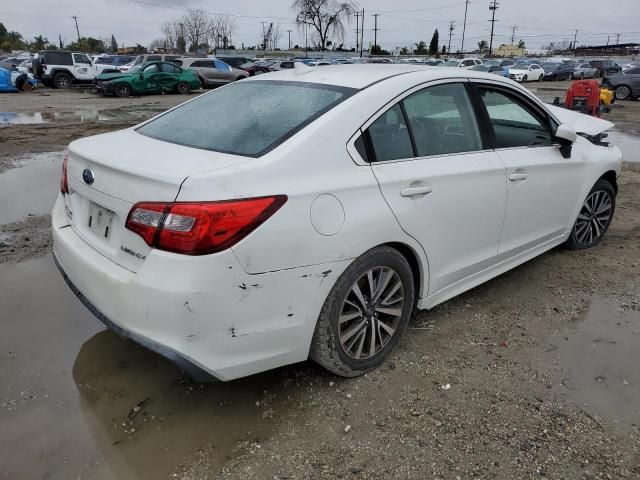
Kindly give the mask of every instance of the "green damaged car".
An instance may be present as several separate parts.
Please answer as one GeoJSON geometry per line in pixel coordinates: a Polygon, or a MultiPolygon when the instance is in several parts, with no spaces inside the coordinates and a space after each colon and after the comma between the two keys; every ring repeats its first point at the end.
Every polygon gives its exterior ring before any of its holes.
{"type": "Polygon", "coordinates": [[[132,95],[139,95],[151,93],[167,93],[174,92],[186,94],[192,90],[201,88],[201,82],[194,72],[180,67],[172,63],[166,62],[150,62],[131,68],[128,72],[120,73],[103,73],[94,78],[94,87],[99,93],[110,94],[120,97],[126,97],[132,95]]]}

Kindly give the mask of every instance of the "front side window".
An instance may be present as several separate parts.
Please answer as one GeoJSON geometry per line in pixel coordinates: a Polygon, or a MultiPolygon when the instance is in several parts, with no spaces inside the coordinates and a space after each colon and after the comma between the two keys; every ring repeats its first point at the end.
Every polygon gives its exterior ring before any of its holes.
{"type": "Polygon", "coordinates": [[[214,60],[213,65],[212,63],[211,68],[215,68],[222,71],[231,71],[231,67],[224,62],[218,60],[214,60]]]}
{"type": "Polygon", "coordinates": [[[151,74],[159,72],[158,64],[153,64],[143,68],[145,69],[141,72],[144,74],[151,74]]]}
{"type": "Polygon", "coordinates": [[[415,156],[408,128],[400,104],[396,104],[375,120],[368,129],[369,136],[376,161],[386,161],[410,158],[415,156]]]}
{"type": "Polygon", "coordinates": [[[202,96],[154,119],[136,130],[140,134],[165,141],[195,148],[253,157],[261,156],[277,146],[301,129],[355,93],[355,89],[302,82],[253,81],[235,83],[202,96]]]}
{"type": "Polygon", "coordinates": [[[545,119],[523,102],[513,96],[497,90],[481,87],[480,92],[489,116],[491,124],[495,133],[496,148],[507,148],[551,145],[553,137],[545,119]]]}
{"type": "Polygon", "coordinates": [[[452,83],[429,87],[411,95],[403,101],[414,139],[418,156],[440,155],[481,150],[483,145],[470,99],[463,84],[459,83],[452,83]]]}
{"type": "Polygon", "coordinates": [[[87,64],[91,64],[91,61],[86,55],[82,54],[73,54],[75,63],[87,64]]]}

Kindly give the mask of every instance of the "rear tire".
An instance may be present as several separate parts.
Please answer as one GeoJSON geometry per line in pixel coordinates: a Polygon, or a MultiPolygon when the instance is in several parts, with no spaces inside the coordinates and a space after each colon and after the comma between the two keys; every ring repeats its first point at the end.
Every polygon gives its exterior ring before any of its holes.
{"type": "Polygon", "coordinates": [[[66,89],[70,88],[72,83],[72,79],[70,75],[66,73],[61,72],[54,75],[53,80],[53,86],[58,89],[66,89]]]}
{"type": "Polygon", "coordinates": [[[621,85],[615,88],[615,98],[618,100],[626,100],[630,98],[631,96],[631,90],[628,86],[624,85],[621,85]]]}
{"type": "Polygon", "coordinates": [[[309,353],[310,358],[331,372],[344,377],[356,377],[381,365],[399,341],[412,313],[414,305],[414,280],[410,265],[402,254],[393,248],[384,246],[374,248],[360,256],[340,275],[324,303],[317,322],[309,353]]]}
{"type": "Polygon", "coordinates": [[[191,90],[189,85],[185,82],[180,82],[176,85],[175,89],[177,93],[182,94],[189,94],[191,90]]]}
{"type": "Polygon", "coordinates": [[[609,226],[615,212],[616,196],[614,187],[607,180],[599,179],[589,193],[581,208],[573,228],[569,237],[565,244],[568,249],[575,250],[590,248],[596,245],[601,241],[609,226]]]}
{"type": "Polygon", "coordinates": [[[132,92],[131,88],[128,84],[124,83],[119,83],[121,84],[116,84],[114,87],[114,93],[116,97],[118,97],[122,98],[131,96],[132,92]]]}
{"type": "Polygon", "coordinates": [[[538,79],[539,82],[542,82],[544,77],[544,76],[545,75],[541,74],[538,79]]]}

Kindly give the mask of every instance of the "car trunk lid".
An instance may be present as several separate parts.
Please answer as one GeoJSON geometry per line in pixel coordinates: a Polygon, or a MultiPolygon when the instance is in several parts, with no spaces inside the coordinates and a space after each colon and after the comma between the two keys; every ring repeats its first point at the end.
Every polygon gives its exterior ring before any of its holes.
{"type": "Polygon", "coordinates": [[[69,194],[65,195],[65,203],[71,227],[90,245],[106,257],[134,272],[140,268],[151,249],[139,236],[125,228],[126,221],[132,206],[140,201],[169,202],[175,201],[183,181],[192,175],[246,162],[247,158],[186,147],[149,138],[130,129],[75,141],[70,145],[67,163],[69,194]]]}

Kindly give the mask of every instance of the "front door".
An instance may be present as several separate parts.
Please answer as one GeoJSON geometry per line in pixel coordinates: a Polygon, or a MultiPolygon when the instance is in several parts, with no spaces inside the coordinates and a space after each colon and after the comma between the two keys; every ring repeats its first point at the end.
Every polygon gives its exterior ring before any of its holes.
{"type": "Polygon", "coordinates": [[[494,132],[496,151],[506,166],[507,190],[507,209],[498,252],[506,257],[563,235],[574,223],[575,206],[580,202],[583,163],[578,154],[568,159],[563,158],[554,140],[554,126],[546,113],[535,104],[511,89],[497,86],[479,85],[480,94],[494,132]]]}
{"type": "Polygon", "coordinates": [[[159,90],[159,80],[161,75],[160,68],[160,63],[153,63],[144,67],[139,74],[135,74],[132,81],[135,91],[139,93],[151,92],[159,90]]]}
{"type": "Polygon", "coordinates": [[[486,150],[467,90],[466,81],[440,83],[417,90],[389,109],[369,125],[365,133],[372,153],[371,165],[384,197],[404,230],[423,246],[429,262],[429,296],[434,293],[491,265],[495,259],[506,206],[505,167],[493,150],[486,150]]]}
{"type": "Polygon", "coordinates": [[[74,65],[74,75],[77,80],[86,81],[91,80],[95,77],[95,73],[93,70],[91,61],[87,55],[74,53],[73,55],[74,65]]]}

